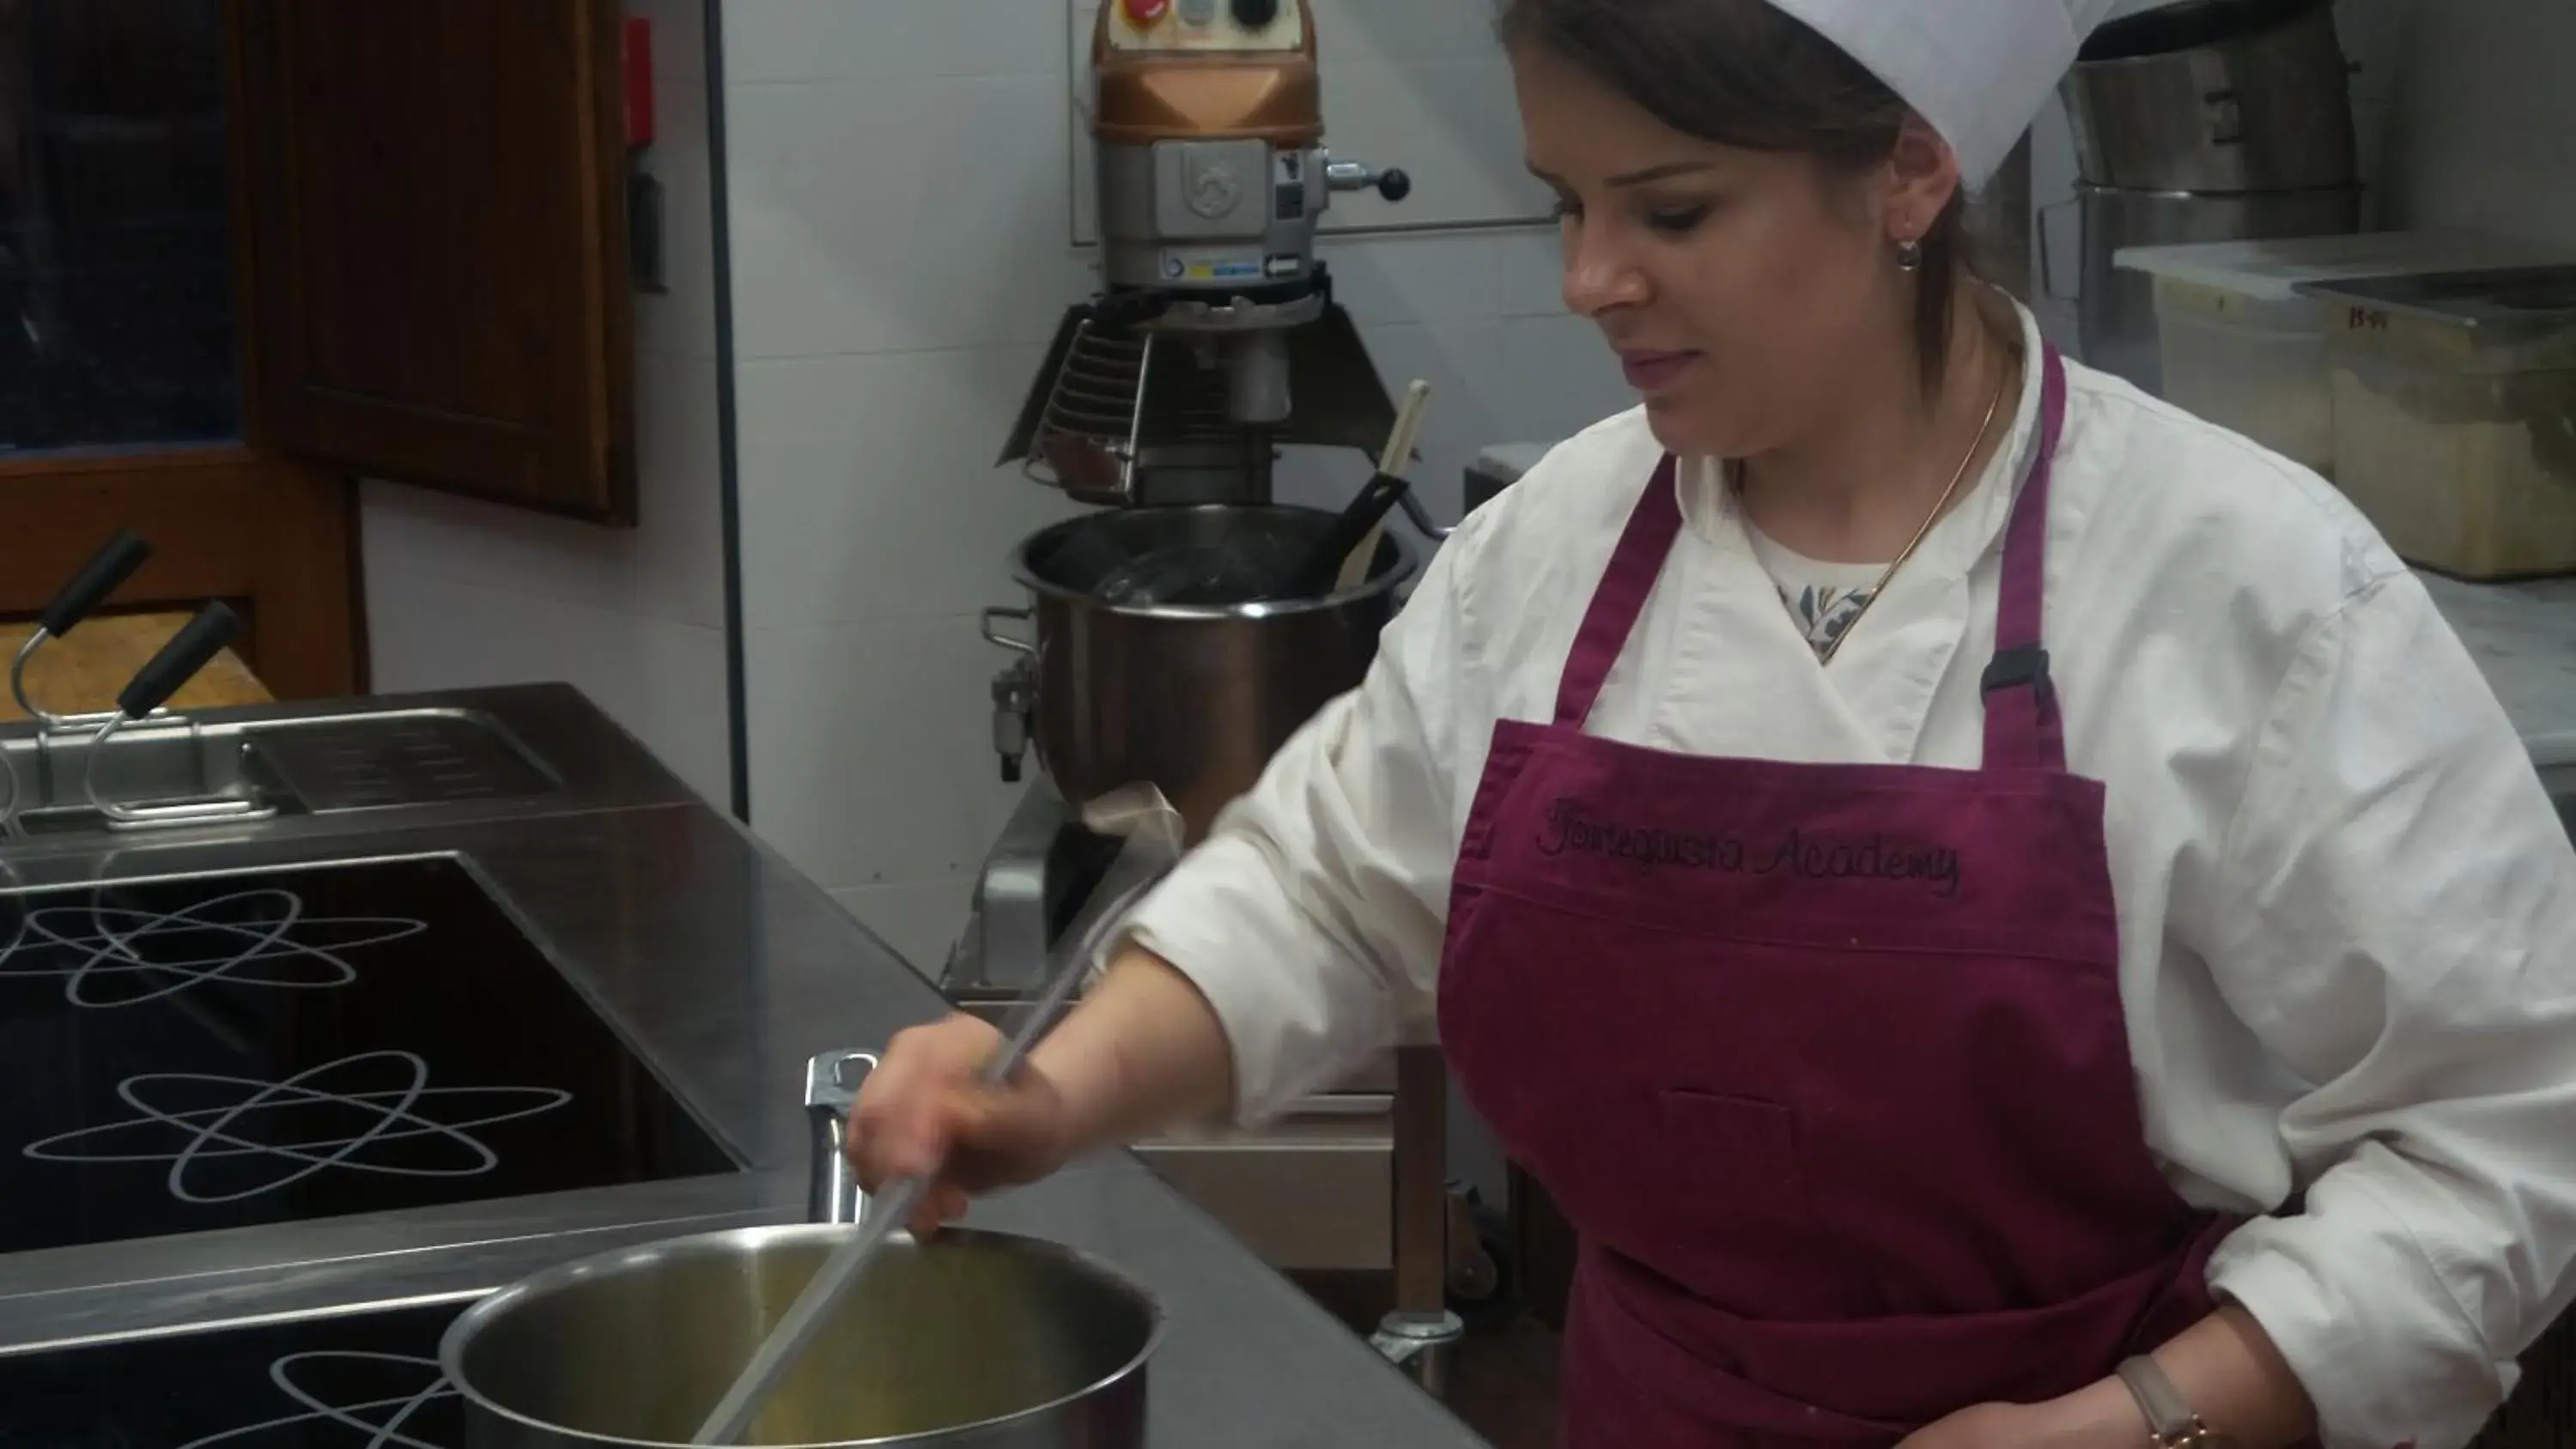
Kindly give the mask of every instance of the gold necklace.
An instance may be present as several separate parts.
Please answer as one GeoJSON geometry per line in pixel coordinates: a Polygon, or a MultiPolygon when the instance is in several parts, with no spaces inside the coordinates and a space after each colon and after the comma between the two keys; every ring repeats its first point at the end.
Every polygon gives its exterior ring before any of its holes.
{"type": "MultiPolygon", "coordinates": [[[[1909,541],[1883,572],[1846,625],[1818,653],[1820,667],[1830,663],[1842,645],[1883,594],[1891,580],[1915,552],[1948,507],[1991,430],[2016,373],[2016,367],[2008,362],[1979,430],[1953,476],[1909,541]]],[[[1730,465],[1739,497],[1742,490],[1742,465],[1740,461],[1730,465]]]]}

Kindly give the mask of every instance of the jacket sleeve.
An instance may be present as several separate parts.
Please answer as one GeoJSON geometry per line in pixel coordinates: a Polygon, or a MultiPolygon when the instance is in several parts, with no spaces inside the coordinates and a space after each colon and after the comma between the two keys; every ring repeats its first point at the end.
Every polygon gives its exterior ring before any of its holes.
{"type": "Polygon", "coordinates": [[[2226,843],[2207,957],[2231,1006],[2303,1087],[2277,1126],[2305,1195],[2292,1213],[2251,1221],[2223,1244],[2212,1265],[2212,1287],[2260,1321],[2316,1400],[2328,1449],[2450,1449],[2467,1441],[2515,1383],[2515,1361],[2568,1302],[2562,1281],[2576,1252],[2576,856],[2519,738],[2470,657],[2414,576],[2399,573],[2366,587],[2313,629],[2279,688],[2226,843]]]}
{"type": "Polygon", "coordinates": [[[1204,841],[1131,916],[1122,935],[1170,961],[1197,985],[1222,1022],[1233,1050],[1239,1123],[1267,1120],[1305,1094],[1330,1087],[1424,1017],[1437,968],[1456,844],[1451,783],[1457,694],[1465,672],[1460,579],[1480,535],[1481,513],[1459,529],[1436,556],[1409,602],[1384,632],[1363,684],[1324,707],[1273,756],[1255,788],[1225,809],[1204,841]]]}

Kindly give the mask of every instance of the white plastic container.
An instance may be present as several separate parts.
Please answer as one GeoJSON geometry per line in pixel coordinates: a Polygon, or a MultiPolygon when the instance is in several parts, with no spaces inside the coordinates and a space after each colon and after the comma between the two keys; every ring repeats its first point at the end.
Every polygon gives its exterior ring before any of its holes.
{"type": "Polygon", "coordinates": [[[2462,272],[2576,260],[2576,248],[2470,232],[2425,231],[2123,249],[2115,263],[2153,276],[2165,399],[2332,478],[2339,472],[2327,349],[2327,309],[2297,289],[2307,283],[2388,275],[2462,272]]]}
{"type": "Polygon", "coordinates": [[[2452,276],[2319,283],[2330,319],[2329,354],[2343,490],[2407,562],[2476,582],[2576,574],[2576,267],[2452,276]]]}

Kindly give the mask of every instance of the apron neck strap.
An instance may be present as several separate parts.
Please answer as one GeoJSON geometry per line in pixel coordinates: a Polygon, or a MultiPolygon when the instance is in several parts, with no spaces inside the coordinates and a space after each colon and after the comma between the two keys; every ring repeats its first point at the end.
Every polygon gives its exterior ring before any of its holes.
{"type": "Polygon", "coordinates": [[[1557,726],[1580,730],[1587,720],[1609,672],[1620,656],[1682,525],[1676,483],[1677,459],[1666,453],[1630,515],[1581,624],[1561,678],[1555,717],[1557,726]]]}
{"type": "MultiPolygon", "coordinates": [[[[1996,628],[1996,651],[1981,680],[1985,709],[1985,764],[1990,768],[2064,769],[2063,728],[2042,637],[2048,497],[2066,412],[2067,382],[2063,359],[2052,345],[2045,348],[2039,431],[2027,477],[2015,500],[2005,536],[1996,628]]],[[[1619,658],[1682,526],[1677,487],[1677,459],[1667,453],[1632,511],[1584,616],[1561,677],[1554,723],[1579,730],[1586,723],[1608,674],[1619,658]]]]}
{"type": "Polygon", "coordinates": [[[2067,389],[2065,366],[2057,349],[2045,345],[2039,427],[2029,471],[2012,510],[2004,543],[1995,636],[1997,648],[1980,681],[1984,704],[1986,768],[2065,769],[2063,724],[2042,641],[2048,504],[2055,459],[2063,434],[2067,389]]]}

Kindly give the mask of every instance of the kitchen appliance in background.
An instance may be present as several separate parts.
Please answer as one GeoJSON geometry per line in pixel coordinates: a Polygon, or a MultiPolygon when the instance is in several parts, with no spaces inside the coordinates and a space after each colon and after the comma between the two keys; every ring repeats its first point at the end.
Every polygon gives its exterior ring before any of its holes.
{"type": "Polygon", "coordinates": [[[2576,265],[2326,280],[2302,288],[2330,304],[2327,329],[2339,485],[2409,563],[2456,577],[2484,581],[2576,574],[2576,265]]]}
{"type": "Polygon", "coordinates": [[[1274,445],[1296,443],[1371,449],[1386,436],[1396,411],[1314,251],[1317,228],[1334,192],[1373,189],[1392,202],[1411,192],[1407,175],[1334,158],[1325,146],[1312,15],[1302,0],[1111,0],[1101,6],[1091,49],[1102,293],[1067,310],[1002,457],[1083,501],[1113,505],[1268,502],[1274,445]]]}
{"type": "MultiPolygon", "coordinates": [[[[1038,990],[1049,953],[1090,901],[1116,845],[1082,828],[1067,803],[1130,783],[1152,783],[1181,810],[1194,842],[1313,712],[1360,681],[1422,551],[1405,531],[1383,530],[1359,580],[1317,598],[1277,598],[1227,581],[1273,579],[1328,534],[1336,515],[1275,502],[1272,466],[1282,445],[1347,448],[1374,465],[1398,412],[1314,248],[1332,194],[1365,189],[1401,201],[1408,178],[1335,156],[1326,148],[1313,12],[1302,0],[1107,0],[1095,25],[1090,55],[1103,290],[1067,310],[999,459],[1099,510],[1053,525],[1016,545],[1010,567],[1029,604],[985,611],[984,637],[1013,656],[994,681],[994,745],[1004,780],[1021,781],[1032,745],[1040,766],[980,868],[968,918],[939,974],[950,1000],[997,1020],[1038,990]]],[[[1439,1072],[1401,1074],[1391,1052],[1265,1129],[1146,1142],[1140,1155],[1275,1267],[1317,1274],[1407,1275],[1400,1236],[1437,1258],[1443,1245],[1397,1229],[1449,1211],[1441,1162],[1400,1166],[1399,1129],[1446,1108],[1439,1072]]],[[[1405,1341],[1380,1347],[1423,1377],[1446,1363],[1407,1320],[1405,1341]]],[[[1400,495],[1414,535],[1440,534],[1409,489],[1400,495]]]]}
{"type": "MultiPolygon", "coordinates": [[[[2348,74],[2330,0],[2187,0],[2109,21],[2094,33],[2062,86],[2079,165],[2076,205],[2081,213],[2078,301],[2080,348],[2086,362],[2160,394],[2162,381],[2151,281],[2114,265],[2118,252],[2133,247],[2353,233],[2363,215],[2348,74]]],[[[2040,251],[2045,286],[2058,293],[2044,226],[2040,251]]]]}
{"type": "Polygon", "coordinates": [[[2576,247],[2471,232],[2414,231],[2128,249],[2116,256],[2115,265],[2151,279],[2166,400],[2252,439],[2332,479],[2338,471],[2327,334],[2337,308],[2306,290],[2307,284],[2399,274],[2426,275],[2576,261],[2576,247]]]}
{"type": "MultiPolygon", "coordinates": [[[[1352,448],[1374,461],[1397,411],[1315,251],[1318,223],[1334,191],[1373,187],[1392,200],[1410,193],[1405,175],[1333,158],[1325,146],[1313,16],[1302,0],[1113,0],[1098,12],[1091,55],[1103,291],[1068,309],[1000,456],[1035,480],[1107,509],[1040,532],[1013,551],[1013,570],[1032,606],[987,611],[985,637],[1019,654],[994,683],[996,746],[1005,780],[1018,780],[1028,745],[1070,798],[1145,780],[1179,806],[1196,840],[1222,804],[1249,786],[1272,751],[1326,699],[1358,682],[1416,555],[1400,537],[1383,537],[1363,580],[1322,600],[1278,601],[1248,590],[1137,587],[1164,578],[1190,585],[1256,577],[1320,537],[1331,515],[1273,503],[1273,460],[1283,444],[1352,448]],[[1025,620],[1035,637],[1018,638],[996,626],[999,619],[1025,620]]],[[[1415,527],[1437,532],[1407,493],[1415,527]]]]}
{"type": "Polygon", "coordinates": [[[1029,609],[987,609],[984,637],[1019,656],[996,683],[1000,756],[1007,778],[1022,740],[1033,741],[1045,772],[1066,798],[1076,802],[1139,780],[1154,783],[1182,810],[1191,842],[1203,839],[1219,810],[1253,783],[1272,753],[1322,705],[1359,682],[1373,657],[1378,633],[1395,611],[1394,593],[1417,569],[1417,552],[1400,536],[1380,536],[1372,575],[1354,588],[1311,599],[1249,598],[1240,604],[1120,601],[1114,597],[1120,577],[1188,570],[1193,559],[1254,586],[1286,569],[1333,528],[1337,516],[1319,510],[1249,503],[1123,509],[1062,521],[1024,540],[1011,557],[1013,575],[1034,601],[1029,609]]]}

